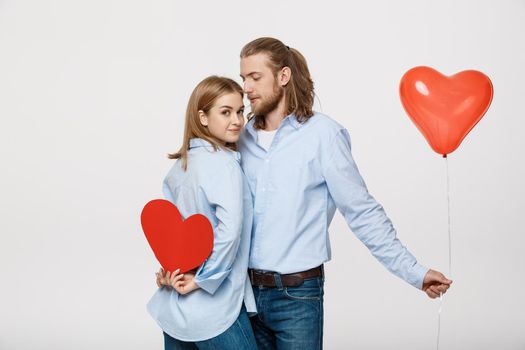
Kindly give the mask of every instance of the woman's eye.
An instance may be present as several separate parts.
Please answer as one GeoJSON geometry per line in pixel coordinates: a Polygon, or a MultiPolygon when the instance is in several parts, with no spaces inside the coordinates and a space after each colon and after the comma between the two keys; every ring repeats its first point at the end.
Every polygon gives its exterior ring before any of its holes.
{"type": "Polygon", "coordinates": [[[243,115],[244,114],[244,110],[240,110],[236,113],[239,115],[243,115]]]}
{"type": "Polygon", "coordinates": [[[230,111],[228,110],[226,110],[222,112],[223,115],[228,116],[230,115],[230,111]]]}

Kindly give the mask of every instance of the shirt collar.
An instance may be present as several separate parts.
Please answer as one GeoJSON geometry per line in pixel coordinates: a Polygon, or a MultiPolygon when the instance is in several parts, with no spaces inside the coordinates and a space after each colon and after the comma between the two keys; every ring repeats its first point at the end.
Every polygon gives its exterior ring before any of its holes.
{"type": "Polygon", "coordinates": [[[200,147],[213,147],[213,145],[209,142],[203,139],[199,138],[191,138],[190,141],[189,147],[190,149],[200,147]]]}
{"type": "Polygon", "coordinates": [[[293,127],[297,130],[303,125],[303,124],[298,121],[296,116],[294,114],[290,114],[284,118],[283,123],[287,122],[293,127]]]}
{"type": "MultiPolygon", "coordinates": [[[[289,123],[294,129],[298,130],[303,124],[298,121],[296,116],[293,114],[289,114],[291,115],[286,116],[281,123],[281,124],[280,128],[287,123],[289,123]]],[[[257,140],[256,131],[254,127],[255,117],[252,117],[246,125],[245,129],[249,132],[252,137],[257,140]]]]}
{"type": "MultiPolygon", "coordinates": [[[[190,149],[202,147],[211,148],[213,148],[213,145],[209,142],[203,139],[199,138],[192,138],[191,140],[190,138],[190,143],[189,147],[190,149]]],[[[229,149],[220,147],[217,151],[223,151],[227,154],[234,158],[237,162],[240,162],[240,153],[229,149]]]]}

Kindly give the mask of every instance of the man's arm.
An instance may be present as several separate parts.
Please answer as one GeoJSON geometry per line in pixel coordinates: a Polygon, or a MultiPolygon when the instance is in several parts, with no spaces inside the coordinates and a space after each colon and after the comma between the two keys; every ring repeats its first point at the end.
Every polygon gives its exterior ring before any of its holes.
{"type": "Polygon", "coordinates": [[[396,232],[390,220],[387,216],[382,206],[370,195],[354,161],[351,152],[350,138],[347,130],[341,128],[328,145],[328,150],[321,160],[324,176],[331,196],[354,234],[364,243],[375,258],[394,274],[417,288],[424,290],[431,297],[437,297],[440,293],[444,293],[450,284],[441,273],[431,270],[419,264],[415,258],[399,240],[396,232]]]}

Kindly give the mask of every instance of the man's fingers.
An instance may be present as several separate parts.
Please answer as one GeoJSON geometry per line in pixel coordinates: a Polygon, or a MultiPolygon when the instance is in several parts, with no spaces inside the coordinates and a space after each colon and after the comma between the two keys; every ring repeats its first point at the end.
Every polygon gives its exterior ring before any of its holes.
{"type": "Polygon", "coordinates": [[[438,286],[437,287],[440,292],[446,292],[446,291],[449,287],[450,286],[446,284],[442,284],[438,286]]]}
{"type": "Polygon", "coordinates": [[[447,277],[442,276],[439,280],[439,282],[448,286],[449,285],[453,282],[453,281],[446,278],[447,277]]]}
{"type": "Polygon", "coordinates": [[[428,288],[434,293],[438,295],[441,293],[437,286],[435,285],[433,285],[428,288]]]}
{"type": "Polygon", "coordinates": [[[438,285],[432,285],[428,287],[426,291],[428,295],[432,298],[434,298],[438,297],[442,294],[445,294],[449,288],[449,285],[447,284],[440,284],[438,285]]]}
{"type": "Polygon", "coordinates": [[[444,294],[448,290],[450,285],[446,284],[442,284],[437,287],[440,292],[444,294]]]}
{"type": "Polygon", "coordinates": [[[433,299],[438,297],[440,295],[434,292],[430,289],[428,289],[427,288],[426,293],[430,298],[434,298],[433,299]]]}
{"type": "Polygon", "coordinates": [[[447,279],[442,273],[438,272],[436,272],[435,279],[438,282],[442,284],[449,285],[452,283],[452,280],[447,279]]]}

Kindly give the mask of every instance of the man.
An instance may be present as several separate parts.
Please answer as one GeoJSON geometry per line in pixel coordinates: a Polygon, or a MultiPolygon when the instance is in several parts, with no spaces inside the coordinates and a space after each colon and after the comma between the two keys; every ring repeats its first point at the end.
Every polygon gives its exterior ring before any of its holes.
{"type": "Polygon", "coordinates": [[[273,38],[261,38],[248,43],[241,51],[241,75],[246,93],[250,101],[253,115],[239,141],[243,169],[248,179],[254,199],[254,220],[249,267],[249,272],[257,303],[258,315],[251,319],[259,349],[321,349],[323,332],[323,263],[331,258],[328,228],[336,209],[340,210],[352,231],[387,269],[410,284],[426,292],[433,299],[446,292],[452,282],[439,272],[423,267],[399,241],[391,222],[382,208],[368,192],[351,154],[350,139],[347,130],[329,117],[312,111],[314,94],[312,81],[305,58],[296,50],[273,38]]]}

